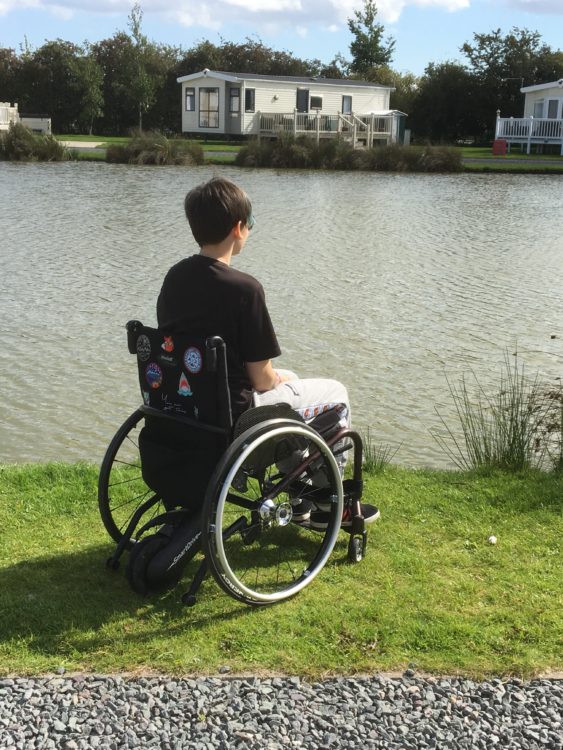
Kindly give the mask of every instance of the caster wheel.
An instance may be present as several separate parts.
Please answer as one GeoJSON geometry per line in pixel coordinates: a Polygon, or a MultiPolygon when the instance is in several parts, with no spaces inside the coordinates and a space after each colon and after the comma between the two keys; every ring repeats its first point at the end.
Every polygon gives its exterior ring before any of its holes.
{"type": "Polygon", "coordinates": [[[193,594],[184,594],[182,597],[182,603],[185,605],[189,607],[193,607],[196,603],[197,600],[195,595],[193,594]]]}
{"type": "Polygon", "coordinates": [[[348,560],[352,563],[358,563],[362,560],[363,556],[363,543],[361,537],[351,536],[348,547],[348,560]]]}
{"type": "Polygon", "coordinates": [[[120,561],[119,560],[115,560],[111,557],[106,560],[106,567],[111,570],[115,571],[119,569],[120,565],[120,561]]]}

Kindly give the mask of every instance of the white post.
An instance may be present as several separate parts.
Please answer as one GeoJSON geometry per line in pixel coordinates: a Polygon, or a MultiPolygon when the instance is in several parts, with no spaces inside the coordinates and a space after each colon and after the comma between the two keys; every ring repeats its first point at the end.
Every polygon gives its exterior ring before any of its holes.
{"type": "Polygon", "coordinates": [[[261,127],[262,123],[261,118],[261,113],[259,110],[257,114],[258,116],[258,135],[257,139],[260,144],[261,138],[261,127]]]}
{"type": "Polygon", "coordinates": [[[294,109],[294,114],[293,133],[294,137],[296,137],[297,131],[297,111],[298,110],[294,109]]]}
{"type": "Polygon", "coordinates": [[[317,145],[319,145],[320,139],[320,115],[318,110],[317,109],[316,118],[316,139],[317,145]]]}
{"type": "Polygon", "coordinates": [[[496,114],[496,125],[495,136],[495,140],[498,139],[500,132],[500,116],[501,112],[500,109],[497,109],[496,114]]]}
{"type": "Polygon", "coordinates": [[[534,118],[532,114],[529,119],[530,120],[529,127],[528,137],[527,148],[527,154],[530,155],[531,151],[531,142],[533,123],[534,118]]]}

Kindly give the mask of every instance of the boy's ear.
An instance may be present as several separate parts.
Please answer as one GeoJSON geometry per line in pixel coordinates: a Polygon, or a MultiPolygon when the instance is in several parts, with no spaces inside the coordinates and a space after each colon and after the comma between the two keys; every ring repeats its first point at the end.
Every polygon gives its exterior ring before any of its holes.
{"type": "Polygon", "coordinates": [[[242,239],[242,221],[238,221],[233,227],[232,231],[234,235],[235,239],[242,239]]]}

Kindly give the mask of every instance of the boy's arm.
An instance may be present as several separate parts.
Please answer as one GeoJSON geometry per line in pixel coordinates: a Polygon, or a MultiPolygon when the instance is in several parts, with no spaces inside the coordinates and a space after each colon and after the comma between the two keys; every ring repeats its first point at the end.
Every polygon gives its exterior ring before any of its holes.
{"type": "Polygon", "coordinates": [[[247,362],[246,367],[247,373],[254,389],[259,392],[263,392],[271,390],[281,383],[289,379],[285,376],[280,376],[278,372],[273,368],[271,360],[264,360],[256,362],[247,362]]]}

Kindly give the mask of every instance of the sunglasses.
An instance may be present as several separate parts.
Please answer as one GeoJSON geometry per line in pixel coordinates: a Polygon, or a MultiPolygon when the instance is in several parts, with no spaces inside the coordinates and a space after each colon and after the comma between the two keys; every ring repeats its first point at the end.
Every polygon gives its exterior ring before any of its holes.
{"type": "Polygon", "coordinates": [[[246,225],[249,231],[253,228],[256,222],[254,217],[252,213],[251,212],[246,221],[246,225]]]}

